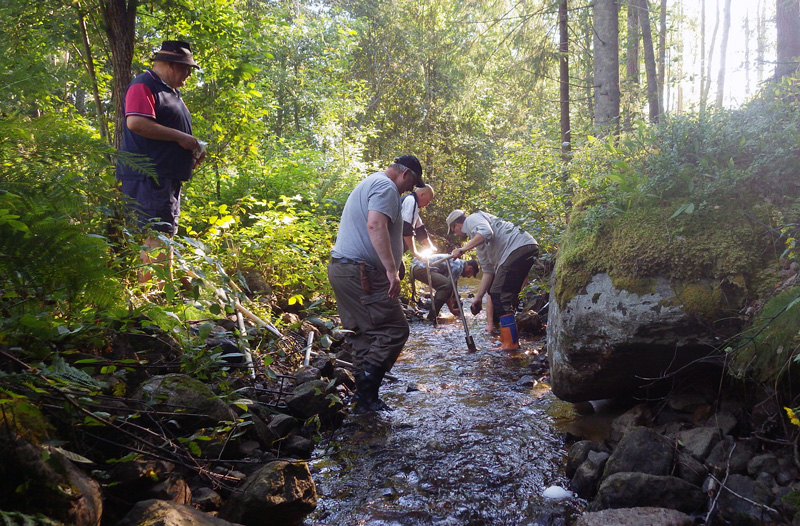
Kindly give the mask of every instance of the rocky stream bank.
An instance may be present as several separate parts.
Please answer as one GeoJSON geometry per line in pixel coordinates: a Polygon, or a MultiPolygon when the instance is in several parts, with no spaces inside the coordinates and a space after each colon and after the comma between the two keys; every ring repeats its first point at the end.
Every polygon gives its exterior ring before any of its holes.
{"type": "Polygon", "coordinates": [[[225,337],[208,338],[208,346],[231,372],[205,380],[180,372],[179,346],[166,334],[150,329],[116,336],[107,364],[134,358],[147,367],[133,367],[123,379],[97,366],[95,375],[80,376],[80,354],[57,370],[33,371],[4,352],[4,369],[12,374],[39,374],[55,385],[58,378],[73,377],[68,391],[55,386],[41,416],[20,401],[6,405],[0,457],[4,524],[257,526],[284,525],[326,526],[360,524],[372,526],[523,525],[552,526],[734,524],[797,525],[800,482],[795,444],[779,410],[763,388],[735,383],[715,371],[650,391],[645,398],[572,404],[556,399],[549,389],[544,316],[526,315],[523,351],[504,354],[482,330],[483,318],[469,320],[480,351],[471,354],[465,349],[463,327],[452,317],[435,328],[410,311],[415,336],[383,391],[394,412],[354,417],[344,405],[354,386],[347,348],[337,341],[329,354],[316,347],[308,366],[302,366],[303,334],[337,337],[333,324],[307,319],[282,342],[287,355],[296,355],[294,368],[268,375],[256,364],[255,375],[240,363],[225,337]],[[63,428],[57,414],[83,412],[83,425],[63,428]],[[87,384],[87,392],[73,392],[76,376],[87,384]],[[80,408],[73,403],[78,395],[86,398],[80,408]]]}

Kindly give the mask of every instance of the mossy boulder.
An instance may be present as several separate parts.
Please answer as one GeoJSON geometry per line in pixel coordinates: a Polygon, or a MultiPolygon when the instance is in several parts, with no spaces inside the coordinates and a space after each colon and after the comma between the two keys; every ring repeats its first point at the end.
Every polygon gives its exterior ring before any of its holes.
{"type": "MultiPolygon", "coordinates": [[[[563,239],[553,275],[547,331],[553,393],[565,400],[575,402],[625,395],[660,379],[673,378],[676,373],[692,372],[693,364],[724,361],[726,348],[735,347],[735,338],[749,324],[748,309],[775,291],[775,286],[787,277],[779,259],[788,242],[780,237],[781,225],[796,225],[800,220],[800,187],[796,182],[796,173],[782,175],[785,185],[760,184],[767,177],[739,165],[720,164],[714,192],[707,189],[699,198],[696,190],[677,191],[675,182],[664,175],[666,191],[654,185],[645,192],[593,194],[576,200],[570,225],[563,239]]],[[[708,176],[700,164],[692,167],[698,180],[708,176]]]]}
{"type": "Polygon", "coordinates": [[[183,374],[169,374],[154,377],[141,385],[133,398],[146,404],[155,411],[163,415],[165,420],[171,420],[188,429],[195,429],[205,426],[214,426],[223,421],[233,421],[236,417],[234,411],[222,400],[212,392],[210,388],[199,380],[183,374]]]}

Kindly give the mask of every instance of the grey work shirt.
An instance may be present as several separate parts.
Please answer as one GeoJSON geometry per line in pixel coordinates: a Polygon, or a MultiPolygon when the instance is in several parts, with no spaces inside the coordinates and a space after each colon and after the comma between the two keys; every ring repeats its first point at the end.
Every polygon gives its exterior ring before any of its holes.
{"type": "Polygon", "coordinates": [[[526,245],[537,245],[536,240],[529,234],[520,230],[516,225],[484,212],[475,212],[465,219],[462,230],[470,239],[479,234],[484,238],[485,242],[476,247],[477,256],[482,269],[486,273],[495,275],[497,267],[503,264],[513,251],[526,245]]]}
{"type": "Polygon", "coordinates": [[[333,257],[362,261],[379,269],[385,270],[372,244],[367,227],[368,211],[377,211],[388,217],[389,221],[388,225],[391,247],[396,267],[399,268],[403,251],[401,208],[401,196],[395,183],[388,178],[384,172],[376,172],[367,177],[358,184],[347,199],[341,218],[337,238],[331,253],[333,257]]]}

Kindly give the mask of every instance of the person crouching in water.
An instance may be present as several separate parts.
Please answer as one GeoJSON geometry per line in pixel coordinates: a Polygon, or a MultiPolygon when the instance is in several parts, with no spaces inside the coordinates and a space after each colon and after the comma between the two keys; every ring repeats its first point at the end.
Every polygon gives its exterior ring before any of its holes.
{"type": "Polygon", "coordinates": [[[537,259],[539,249],[538,244],[532,236],[511,223],[484,212],[476,212],[467,216],[464,211],[456,209],[447,216],[448,234],[452,232],[463,238],[470,237],[464,246],[454,249],[451,254],[455,258],[459,258],[466,252],[475,247],[478,260],[483,270],[483,276],[479,287],[471,306],[471,312],[476,315],[481,309],[483,297],[488,291],[493,309],[500,321],[501,345],[502,350],[512,350],[520,348],[515,315],[516,308],[519,302],[519,295],[529,271],[537,259]]]}
{"type": "Polygon", "coordinates": [[[455,300],[455,296],[458,292],[452,286],[447,265],[449,264],[452,270],[454,280],[457,284],[459,277],[470,278],[476,276],[480,270],[478,262],[474,259],[466,261],[459,259],[444,261],[450,254],[432,254],[426,258],[423,256],[412,258],[412,274],[415,279],[431,286],[435,291],[431,301],[431,308],[426,318],[429,321],[435,321],[442,307],[446,304],[453,315],[459,316],[458,305],[455,300]],[[431,265],[429,274],[426,264],[431,265]],[[430,275],[430,283],[427,279],[430,275]]]}

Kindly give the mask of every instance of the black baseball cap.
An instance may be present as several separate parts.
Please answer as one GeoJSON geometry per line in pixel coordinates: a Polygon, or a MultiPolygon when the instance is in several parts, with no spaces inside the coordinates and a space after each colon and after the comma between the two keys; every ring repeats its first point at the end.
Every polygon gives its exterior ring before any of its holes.
{"type": "Polygon", "coordinates": [[[403,155],[394,159],[393,163],[402,165],[411,170],[417,175],[415,185],[417,187],[424,187],[425,184],[422,178],[422,168],[420,163],[416,156],[412,155],[403,155]]]}

